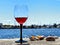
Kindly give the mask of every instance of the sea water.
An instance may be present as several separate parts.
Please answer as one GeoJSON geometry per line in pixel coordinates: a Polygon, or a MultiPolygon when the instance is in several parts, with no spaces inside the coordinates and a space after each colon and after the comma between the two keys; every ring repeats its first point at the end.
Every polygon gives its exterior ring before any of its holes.
{"type": "MultiPolygon", "coordinates": [[[[48,35],[55,36],[60,36],[60,28],[43,28],[39,29],[23,29],[22,32],[23,35],[21,36],[24,38],[28,38],[32,36],[32,35],[36,36],[39,35],[50,36],[48,35]]],[[[0,29],[0,39],[9,38],[7,39],[12,38],[19,38],[20,36],[20,29],[0,29]]]]}

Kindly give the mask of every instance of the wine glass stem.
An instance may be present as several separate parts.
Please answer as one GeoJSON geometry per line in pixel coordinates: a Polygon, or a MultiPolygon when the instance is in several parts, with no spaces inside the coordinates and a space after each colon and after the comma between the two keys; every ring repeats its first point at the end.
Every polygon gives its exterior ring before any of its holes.
{"type": "Polygon", "coordinates": [[[20,43],[22,44],[22,28],[23,24],[20,24],[20,40],[21,42],[20,43]]]}

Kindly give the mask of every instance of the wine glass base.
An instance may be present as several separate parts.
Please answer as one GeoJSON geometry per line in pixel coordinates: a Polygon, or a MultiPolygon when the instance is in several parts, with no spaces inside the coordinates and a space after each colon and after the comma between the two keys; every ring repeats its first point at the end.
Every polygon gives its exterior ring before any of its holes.
{"type": "MultiPolygon", "coordinates": [[[[17,40],[19,41],[15,41],[15,43],[21,43],[21,40],[17,40]]],[[[22,43],[26,43],[28,41],[22,40],[22,43]]]]}
{"type": "Polygon", "coordinates": [[[30,45],[28,42],[24,42],[24,44],[22,41],[22,44],[19,42],[20,43],[15,43],[16,45],[30,45]]]}

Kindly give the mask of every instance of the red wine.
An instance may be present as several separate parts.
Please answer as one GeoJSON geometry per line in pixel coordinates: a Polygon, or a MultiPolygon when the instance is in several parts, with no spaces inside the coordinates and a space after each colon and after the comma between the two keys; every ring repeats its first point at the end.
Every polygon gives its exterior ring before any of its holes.
{"type": "Polygon", "coordinates": [[[27,17],[15,17],[16,21],[20,24],[23,24],[27,19],[27,17]]]}

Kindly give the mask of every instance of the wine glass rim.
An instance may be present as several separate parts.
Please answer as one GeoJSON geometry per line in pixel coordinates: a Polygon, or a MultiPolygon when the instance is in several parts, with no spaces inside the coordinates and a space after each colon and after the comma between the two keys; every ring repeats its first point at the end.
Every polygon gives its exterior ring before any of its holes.
{"type": "MultiPolygon", "coordinates": [[[[17,8],[20,8],[20,6],[22,6],[22,5],[16,5],[14,6],[14,19],[15,17],[27,17],[28,18],[28,13],[25,14],[25,15],[22,14],[22,15],[17,15],[15,13],[17,8]],[[27,15],[26,14],[27,14],[27,15]],[[15,15],[16,15],[16,16],[15,15]]],[[[28,6],[27,5],[23,5],[23,7],[27,9],[27,12],[28,12],[28,6]],[[24,6],[27,6],[27,7],[24,7],[24,6]]]]}

